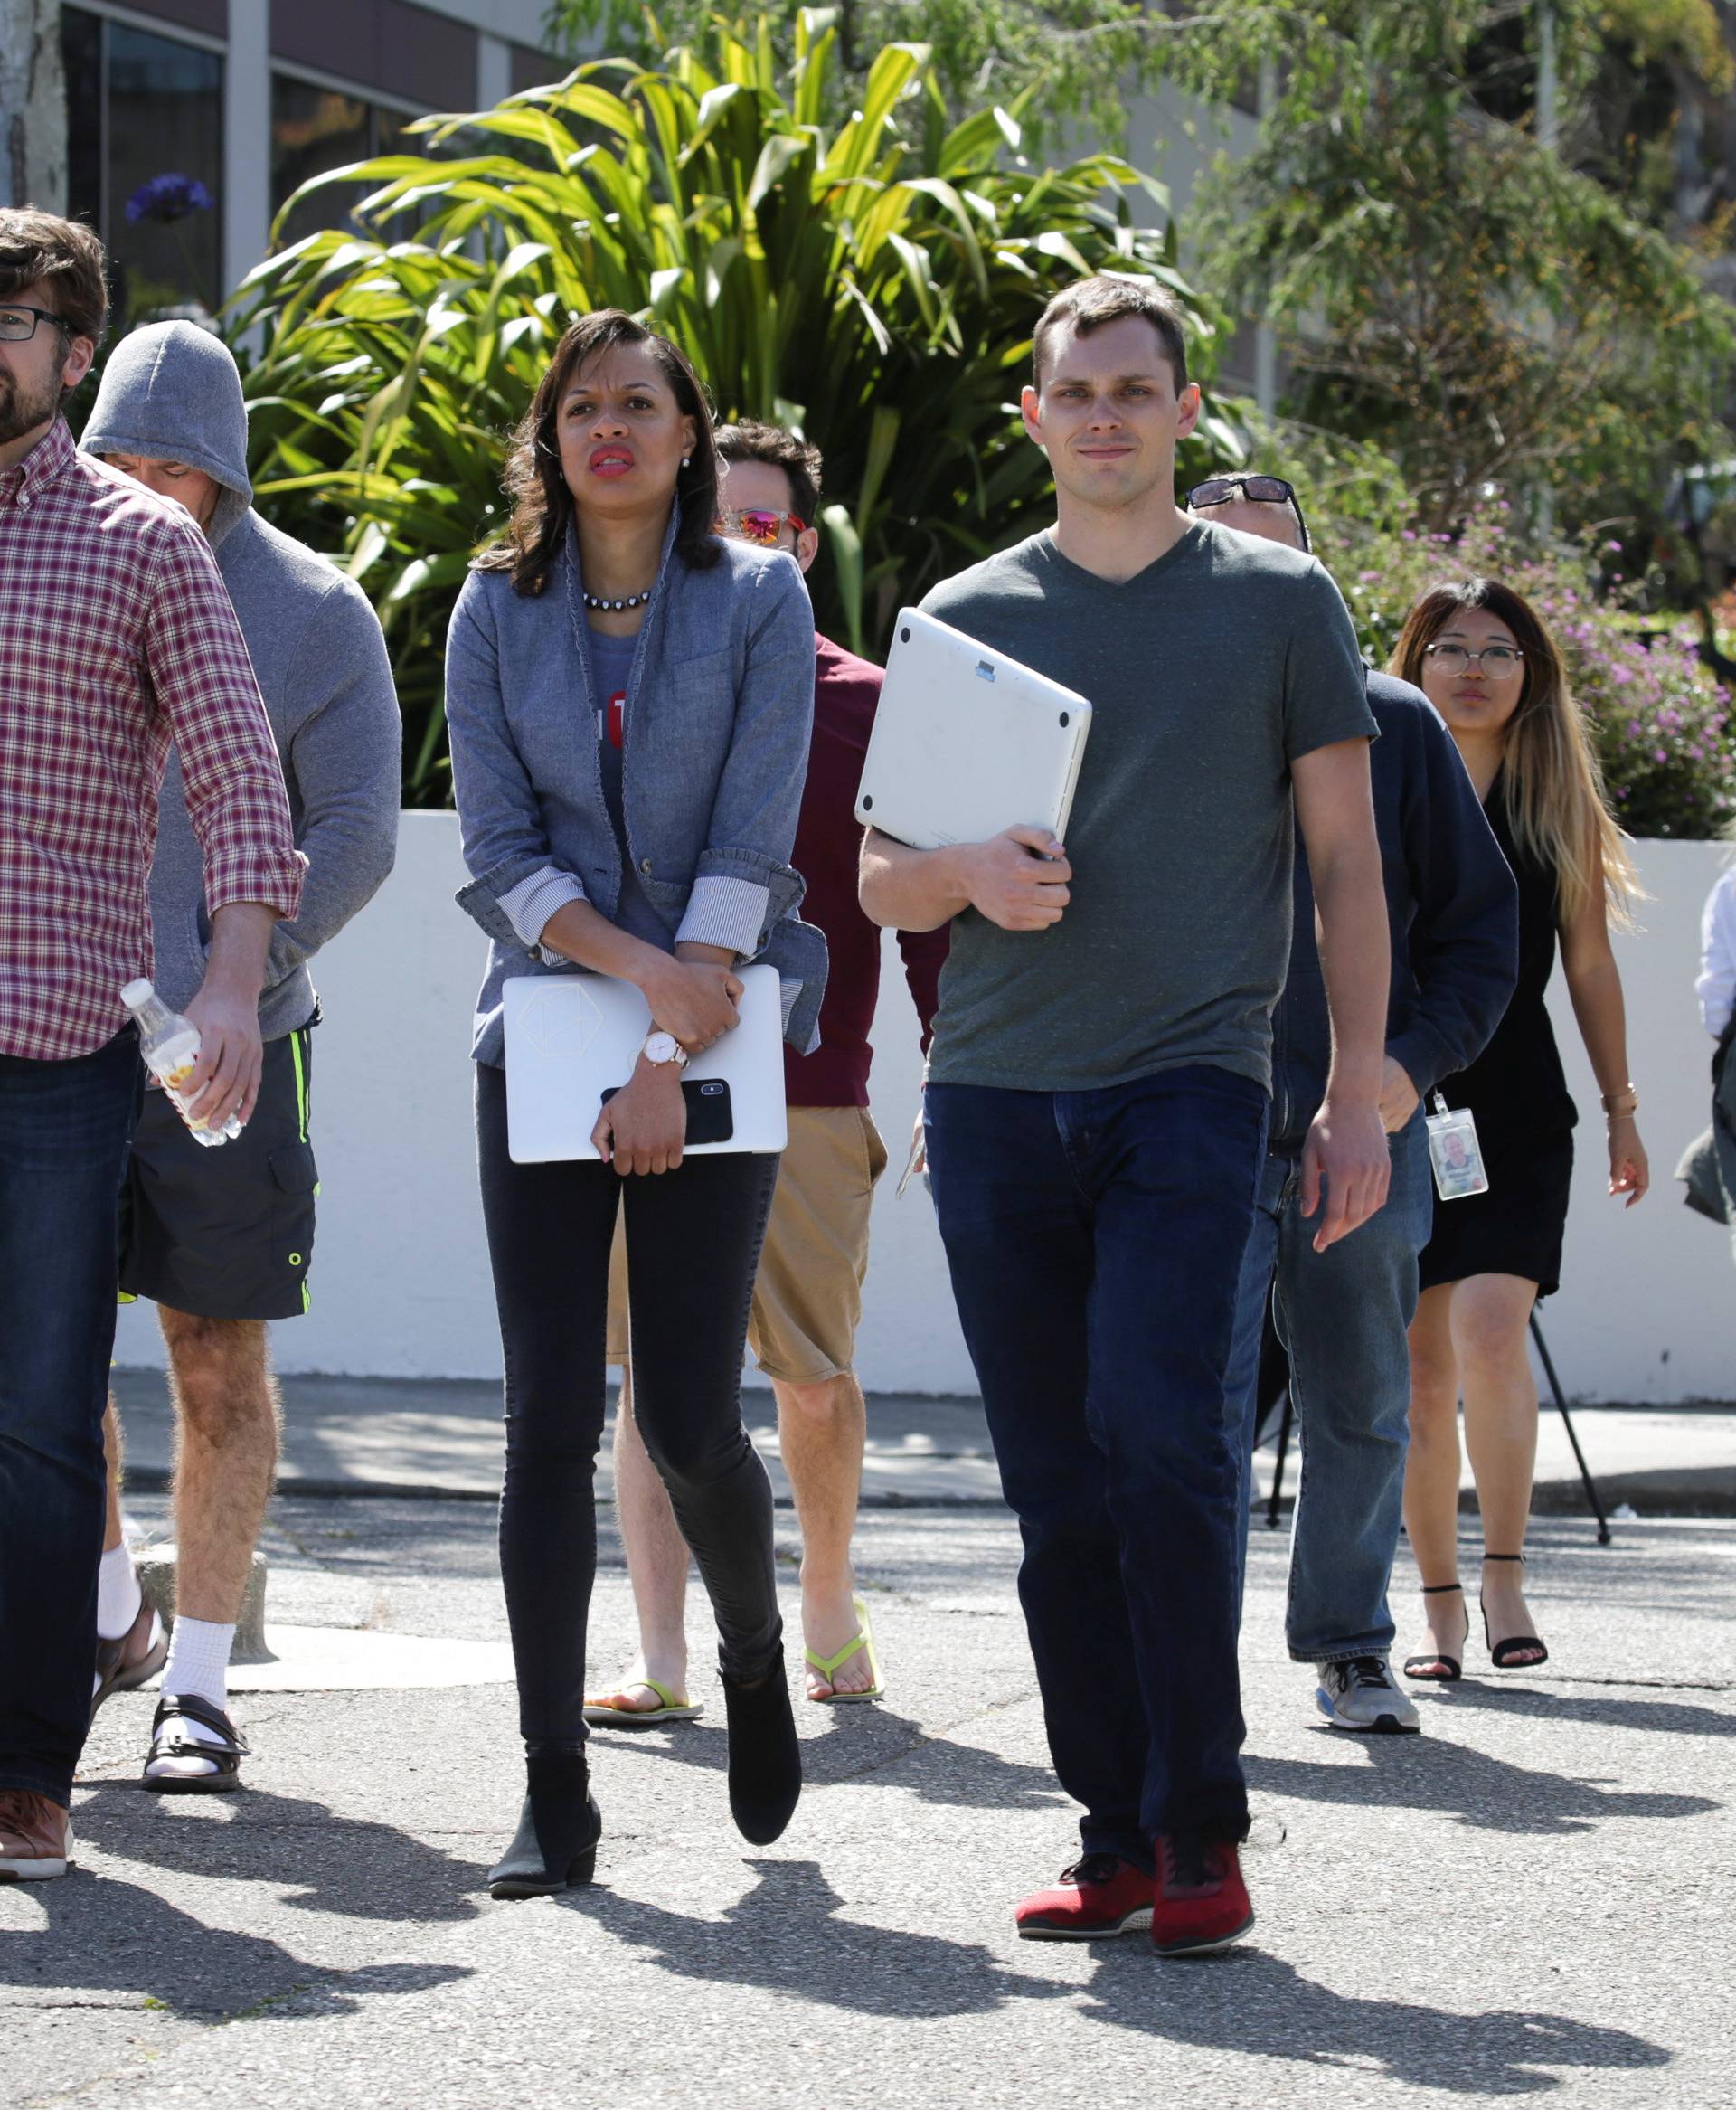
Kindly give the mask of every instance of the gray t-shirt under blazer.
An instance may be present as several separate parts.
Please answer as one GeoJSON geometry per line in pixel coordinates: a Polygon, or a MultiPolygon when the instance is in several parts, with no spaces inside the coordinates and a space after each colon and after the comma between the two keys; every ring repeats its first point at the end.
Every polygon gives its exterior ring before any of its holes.
{"type": "Polygon", "coordinates": [[[1285,983],[1290,938],[1294,833],[1290,764],[1330,743],[1377,736],[1353,626],[1332,579],[1312,557],[1207,523],[1194,523],[1172,549],[1129,581],[1112,584],[1068,560],[1046,531],[934,588],[921,604],[926,611],[1087,696],[1094,713],[1064,846],[1073,870],[1071,904],[1058,924],[1042,932],[1005,932],[972,908],[955,918],[929,1061],[933,1081],[1026,1090],[1079,1091],[1115,1085],[1183,1065],[1209,1064],[1270,1086],[1270,1015],[1285,983]]]}

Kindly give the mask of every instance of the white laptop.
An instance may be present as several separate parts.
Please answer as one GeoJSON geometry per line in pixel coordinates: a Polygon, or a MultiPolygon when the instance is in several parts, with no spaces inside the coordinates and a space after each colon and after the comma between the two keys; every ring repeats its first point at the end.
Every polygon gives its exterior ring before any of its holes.
{"type": "Polygon", "coordinates": [[[856,818],[908,845],[924,849],[987,839],[1015,825],[1044,827],[1063,841],[1092,712],[1087,699],[929,615],[907,608],[898,617],[856,803],[856,818]]]}
{"type": "MultiPolygon", "coordinates": [[[[590,973],[512,977],[503,984],[509,1152],[515,1162],[598,1159],[591,1139],[605,1093],[627,1083],[652,1021],[645,998],[633,984],[590,973]]],[[[763,963],[739,970],[743,988],[739,1025],[686,1066],[683,1081],[699,1085],[721,1080],[727,1084],[734,1131],[728,1141],[687,1145],[687,1154],[782,1151],[788,1139],[783,1061],[781,983],[778,969],[763,963]]]]}

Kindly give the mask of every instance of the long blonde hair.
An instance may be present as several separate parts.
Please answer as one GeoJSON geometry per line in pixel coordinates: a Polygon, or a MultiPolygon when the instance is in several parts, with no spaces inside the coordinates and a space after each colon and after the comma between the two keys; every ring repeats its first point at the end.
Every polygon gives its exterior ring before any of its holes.
{"type": "Polygon", "coordinates": [[[1394,649],[1388,670],[1420,687],[1426,649],[1458,610],[1480,608],[1507,626],[1523,651],[1523,685],[1518,705],[1503,731],[1502,793],[1505,815],[1518,846],[1555,872],[1561,923],[1570,925],[1583,910],[1600,876],[1609,920],[1620,929],[1631,927],[1633,904],[1643,896],[1625,837],[1609,810],[1601,771],[1581,710],[1571,694],[1561,654],[1550,632],[1522,595],[1501,582],[1476,577],[1433,585],[1413,604],[1394,649]]]}

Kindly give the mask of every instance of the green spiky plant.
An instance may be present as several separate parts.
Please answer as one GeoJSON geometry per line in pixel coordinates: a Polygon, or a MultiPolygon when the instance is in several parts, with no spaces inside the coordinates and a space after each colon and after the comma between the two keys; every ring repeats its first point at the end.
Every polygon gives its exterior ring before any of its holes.
{"type": "MultiPolygon", "coordinates": [[[[1134,209],[1165,211],[1162,189],[1117,156],[1098,154],[1051,169],[1021,159],[1019,111],[986,110],[948,129],[924,46],[895,43],[882,51],[846,122],[824,126],[835,32],[828,11],[802,17],[793,68],[781,74],[766,30],[718,20],[702,44],[669,53],[661,70],[606,59],[481,114],[422,120],[428,156],[396,155],[335,172],[320,183],[373,186],[359,213],[373,235],[323,232],[267,260],[250,276],[225,321],[246,366],[259,506],[282,526],[338,556],[373,597],[388,631],[406,714],[406,801],[447,801],[440,657],[449,609],[473,551],[500,527],[503,444],[570,317],[610,305],[641,315],[684,344],[723,417],[768,417],[799,428],[826,457],[826,552],[812,578],[820,626],[862,651],[877,653],[894,610],[940,577],[1039,525],[1049,504],[1046,466],[1014,419],[1034,321],[1050,295],[1077,277],[1104,269],[1157,277],[1184,306],[1208,370],[1214,319],[1177,273],[1171,232],[1136,224],[1134,209]]],[[[1218,406],[1204,419],[1184,467],[1202,473],[1238,453],[1234,412],[1218,406]]]]}

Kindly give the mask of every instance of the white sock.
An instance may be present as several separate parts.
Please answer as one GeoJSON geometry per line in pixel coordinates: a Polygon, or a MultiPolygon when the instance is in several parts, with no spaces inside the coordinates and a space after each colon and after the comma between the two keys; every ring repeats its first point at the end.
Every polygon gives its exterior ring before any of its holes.
{"type": "MultiPolygon", "coordinates": [[[[226,1674],[235,1631],[234,1624],[219,1624],[178,1616],[172,1631],[169,1657],[162,1677],[162,1691],[166,1695],[199,1698],[225,1713],[228,1706],[226,1674]]],[[[218,1740],[194,1719],[183,1718],[178,1727],[186,1736],[195,1741],[214,1742],[218,1740]]]]}
{"type": "Polygon", "coordinates": [[[99,1561],[97,1630],[101,1640],[119,1640],[128,1632],[138,1615],[143,1597],[129,1550],[124,1542],[103,1553],[99,1561]]]}

